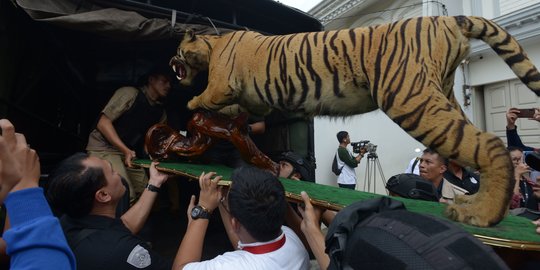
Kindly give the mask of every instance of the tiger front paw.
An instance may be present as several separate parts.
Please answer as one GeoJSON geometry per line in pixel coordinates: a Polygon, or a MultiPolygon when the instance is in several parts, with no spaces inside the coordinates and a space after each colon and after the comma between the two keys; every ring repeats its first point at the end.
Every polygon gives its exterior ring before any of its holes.
{"type": "Polygon", "coordinates": [[[200,105],[199,98],[200,100],[199,96],[195,96],[188,102],[187,107],[190,110],[195,110],[201,107],[200,105]]]}

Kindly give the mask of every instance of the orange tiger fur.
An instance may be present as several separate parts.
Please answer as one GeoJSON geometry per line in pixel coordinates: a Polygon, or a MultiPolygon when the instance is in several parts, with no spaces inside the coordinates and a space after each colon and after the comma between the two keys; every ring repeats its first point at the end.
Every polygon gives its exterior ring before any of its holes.
{"type": "Polygon", "coordinates": [[[171,61],[183,84],[189,84],[198,71],[209,70],[208,86],[202,94],[192,99],[188,104],[189,109],[204,108],[217,111],[230,104],[239,104],[253,114],[266,114],[273,108],[288,111],[300,111],[310,116],[317,115],[344,116],[368,112],[379,108],[414,138],[446,157],[458,160],[461,164],[479,168],[482,182],[478,193],[472,196],[457,197],[456,203],[447,207],[446,214],[452,219],[478,226],[488,226],[498,223],[505,215],[514,185],[513,167],[503,142],[496,136],[483,132],[471,124],[459,107],[452,90],[455,70],[469,52],[469,38],[481,39],[493,48],[531,90],[540,96],[540,75],[515,39],[499,26],[485,18],[459,16],[455,17],[419,17],[371,27],[278,36],[265,36],[255,32],[239,31],[222,36],[196,36],[188,32],[171,61]]]}

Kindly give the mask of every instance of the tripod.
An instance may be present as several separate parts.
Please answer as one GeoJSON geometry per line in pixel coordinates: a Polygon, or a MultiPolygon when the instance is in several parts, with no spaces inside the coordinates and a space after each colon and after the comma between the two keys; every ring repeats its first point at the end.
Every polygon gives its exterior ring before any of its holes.
{"type": "MultiPolygon", "coordinates": [[[[379,161],[378,156],[376,153],[368,153],[367,158],[366,168],[364,182],[364,186],[363,191],[370,192],[372,183],[373,185],[373,190],[372,194],[376,192],[376,180],[377,176],[376,171],[378,168],[379,176],[385,188],[386,186],[386,181],[383,172],[382,168],[379,161]],[[366,188],[366,184],[367,186],[367,191],[366,188]]],[[[386,191],[387,193],[388,195],[388,191],[386,191]]]]}

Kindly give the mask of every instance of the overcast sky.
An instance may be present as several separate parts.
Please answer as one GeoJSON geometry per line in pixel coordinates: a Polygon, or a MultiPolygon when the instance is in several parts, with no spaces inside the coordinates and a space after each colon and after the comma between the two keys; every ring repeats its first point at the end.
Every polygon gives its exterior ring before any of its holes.
{"type": "Polygon", "coordinates": [[[277,0],[277,2],[279,2],[289,6],[294,7],[301,10],[305,12],[309,11],[310,9],[320,2],[320,0],[277,0]]]}

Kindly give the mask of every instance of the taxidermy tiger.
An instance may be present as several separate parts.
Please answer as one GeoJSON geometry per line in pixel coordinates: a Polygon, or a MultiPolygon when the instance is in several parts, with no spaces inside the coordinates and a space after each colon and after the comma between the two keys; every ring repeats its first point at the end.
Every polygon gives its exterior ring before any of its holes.
{"type": "Polygon", "coordinates": [[[266,36],[256,32],[238,31],[221,36],[195,35],[188,30],[170,63],[182,84],[189,85],[196,74],[204,69],[209,71],[207,89],[187,103],[190,110],[201,108],[216,111],[232,104],[239,104],[252,114],[263,115],[274,109],[304,113],[308,116],[320,115],[345,116],[369,112],[379,108],[410,135],[425,145],[434,149],[444,156],[480,170],[482,183],[479,192],[471,196],[462,196],[446,208],[446,215],[451,219],[478,226],[490,226],[499,222],[506,213],[514,185],[513,168],[509,155],[501,139],[478,129],[466,118],[453,94],[454,73],[461,61],[469,54],[469,38],[483,39],[508,64],[513,71],[536,95],[540,95],[540,75],[515,39],[503,29],[487,19],[476,17],[457,16],[453,17],[419,17],[371,27],[342,30],[274,36],[266,36]]]}

